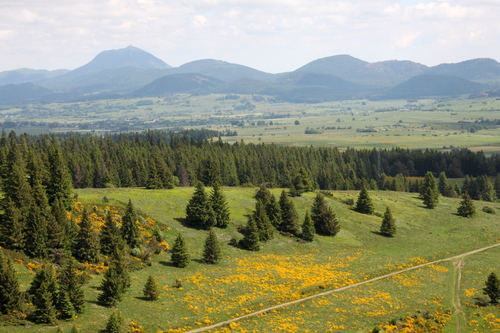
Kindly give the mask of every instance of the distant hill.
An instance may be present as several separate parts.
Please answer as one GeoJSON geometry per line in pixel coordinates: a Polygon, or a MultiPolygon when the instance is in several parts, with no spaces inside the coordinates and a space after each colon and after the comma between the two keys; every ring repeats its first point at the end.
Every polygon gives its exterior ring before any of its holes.
{"type": "Polygon", "coordinates": [[[70,71],[62,69],[50,71],[46,70],[36,70],[24,68],[20,69],[12,70],[8,71],[0,72],[0,85],[19,84],[29,82],[37,82],[55,77],[60,76],[70,71]]]}
{"type": "Polygon", "coordinates": [[[32,83],[22,83],[24,84],[14,85],[13,84],[0,87],[0,104],[5,105],[25,103],[29,103],[38,102],[53,93],[51,90],[32,83]]]}
{"type": "Polygon", "coordinates": [[[205,92],[218,86],[223,83],[222,81],[205,75],[187,73],[189,74],[179,74],[167,75],[155,80],[144,87],[130,94],[133,97],[138,97],[159,96],[170,93],[182,93],[205,92]]]}
{"type": "Polygon", "coordinates": [[[410,61],[404,61],[393,60],[389,61],[385,61],[366,64],[361,68],[355,72],[349,74],[349,79],[354,82],[378,86],[389,87],[407,80],[412,77],[424,74],[428,71],[428,67],[424,65],[410,61]]]}
{"type": "Polygon", "coordinates": [[[450,75],[479,82],[488,83],[500,82],[500,63],[492,59],[486,58],[482,58],[478,59],[469,60],[454,64],[441,64],[430,68],[428,73],[431,74],[450,75]]]}
{"type": "Polygon", "coordinates": [[[203,74],[226,82],[235,81],[244,78],[250,78],[260,80],[273,80],[273,74],[267,73],[245,66],[231,63],[219,60],[208,59],[204,59],[187,63],[181,66],[171,70],[171,73],[194,73],[203,74]]]}
{"type": "Polygon", "coordinates": [[[485,90],[486,86],[481,84],[469,81],[465,79],[452,76],[442,75],[432,75],[426,74],[411,78],[404,82],[399,84],[392,88],[387,90],[383,98],[386,99],[401,99],[430,97],[443,96],[456,96],[475,93],[485,90]]]}
{"type": "Polygon", "coordinates": [[[261,81],[255,79],[249,78],[243,78],[238,80],[227,83],[221,85],[212,90],[215,93],[240,94],[261,94],[266,91],[269,91],[269,89],[275,89],[279,86],[272,83],[261,81]]]}
{"type": "Polygon", "coordinates": [[[360,69],[365,65],[369,63],[368,62],[355,58],[349,55],[338,55],[334,56],[318,59],[311,62],[301,67],[293,72],[312,72],[328,74],[335,75],[341,77],[348,74],[356,71],[360,69]]]}

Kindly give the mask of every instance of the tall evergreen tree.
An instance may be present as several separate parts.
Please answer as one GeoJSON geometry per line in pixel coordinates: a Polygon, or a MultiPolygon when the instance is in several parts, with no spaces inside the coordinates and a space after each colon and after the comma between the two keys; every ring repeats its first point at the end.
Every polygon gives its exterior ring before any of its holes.
{"type": "Polygon", "coordinates": [[[24,296],[20,289],[20,285],[11,261],[10,258],[5,255],[0,248],[0,314],[8,314],[14,311],[22,312],[24,307],[24,296]]]}
{"type": "Polygon", "coordinates": [[[462,194],[462,199],[458,208],[457,209],[457,214],[464,217],[471,217],[476,214],[474,213],[476,212],[474,204],[472,199],[469,194],[466,192],[462,194]]]}
{"type": "Polygon", "coordinates": [[[495,178],[494,184],[495,194],[497,198],[500,198],[500,173],[498,173],[495,178]]]}
{"type": "Polygon", "coordinates": [[[291,191],[292,196],[299,196],[303,193],[305,192],[309,192],[313,191],[315,187],[314,183],[305,168],[301,167],[298,171],[297,173],[292,180],[291,191]]]}
{"type": "Polygon", "coordinates": [[[262,202],[265,208],[268,217],[271,223],[275,228],[279,228],[282,222],[281,213],[281,209],[278,201],[268,188],[264,186],[261,186],[254,196],[256,200],[262,202]]]}
{"type": "Polygon", "coordinates": [[[483,288],[483,293],[488,296],[489,296],[490,299],[492,304],[498,304],[500,299],[500,281],[497,276],[494,272],[491,272],[488,276],[488,277],[485,283],[485,288],[483,288]]]}
{"type": "Polygon", "coordinates": [[[100,238],[100,246],[101,252],[105,255],[110,255],[115,251],[115,247],[121,249],[125,247],[125,242],[123,238],[119,227],[113,218],[113,213],[109,212],[108,213],[105,218],[105,221],[101,229],[100,238]]]}
{"type": "Polygon", "coordinates": [[[58,198],[59,198],[67,210],[71,210],[73,198],[72,194],[73,192],[72,180],[60,148],[59,144],[54,137],[48,148],[47,157],[48,157],[49,173],[48,182],[47,180],[46,186],[49,203],[51,204],[58,198]]]}
{"type": "Polygon", "coordinates": [[[371,199],[365,186],[363,186],[359,193],[358,198],[356,204],[356,209],[359,213],[368,214],[373,214],[374,212],[374,207],[371,199]]]}
{"type": "Polygon", "coordinates": [[[81,220],[79,224],[79,231],[77,235],[73,253],[78,260],[82,262],[88,262],[94,264],[99,263],[100,259],[100,244],[99,235],[92,224],[88,213],[86,209],[84,209],[81,216],[81,220]]]}
{"type": "Polygon", "coordinates": [[[130,286],[131,282],[127,260],[127,255],[124,249],[113,252],[111,260],[108,266],[108,270],[104,273],[104,278],[101,284],[101,289],[102,293],[98,295],[98,301],[105,306],[114,306],[122,300],[123,294],[130,286]]]}
{"type": "Polygon", "coordinates": [[[154,278],[150,275],[149,276],[143,290],[143,294],[146,299],[151,301],[155,301],[159,298],[160,294],[160,289],[157,283],[154,278]]]}
{"type": "Polygon", "coordinates": [[[303,224],[302,225],[302,231],[301,238],[308,242],[312,242],[314,240],[314,236],[316,232],[313,221],[310,217],[309,211],[306,211],[306,213],[303,224]]]}
{"type": "Polygon", "coordinates": [[[265,210],[264,204],[260,201],[256,201],[255,210],[252,215],[253,219],[256,223],[259,234],[259,240],[263,242],[268,241],[274,237],[274,228],[269,219],[265,210]]]}
{"type": "Polygon", "coordinates": [[[12,200],[11,198],[6,198],[3,204],[4,215],[0,215],[0,245],[8,249],[15,250],[20,250],[24,249],[25,241],[25,219],[22,215],[22,212],[12,200]]]}
{"type": "Polygon", "coordinates": [[[446,197],[457,197],[457,194],[452,184],[450,184],[447,180],[445,172],[441,172],[439,175],[438,184],[438,190],[440,194],[446,197]]]}
{"type": "Polygon", "coordinates": [[[125,212],[122,218],[122,222],[121,233],[123,238],[127,244],[131,248],[139,248],[142,244],[141,236],[139,228],[137,224],[138,219],[136,211],[130,199],[129,200],[125,212]]]}
{"type": "Polygon", "coordinates": [[[187,250],[187,246],[183,236],[179,233],[175,241],[171,251],[171,260],[172,262],[176,267],[183,268],[187,266],[190,260],[190,258],[189,254],[187,250]]]}
{"type": "Polygon", "coordinates": [[[26,236],[25,253],[31,257],[35,257],[44,259],[48,257],[48,250],[49,242],[47,226],[47,222],[37,206],[32,201],[26,220],[26,231],[25,229],[26,236]]]}
{"type": "Polygon", "coordinates": [[[191,226],[197,228],[208,229],[216,224],[216,217],[210,201],[201,182],[198,182],[194,192],[186,207],[186,223],[191,226]]]}
{"type": "Polygon", "coordinates": [[[298,224],[298,215],[296,211],[295,206],[292,200],[288,196],[285,190],[283,190],[280,195],[279,204],[281,211],[281,223],[278,230],[286,233],[290,233],[298,236],[299,231],[298,224]]]}
{"type": "Polygon", "coordinates": [[[427,172],[425,176],[422,184],[421,193],[423,200],[424,205],[431,210],[437,206],[439,199],[439,192],[436,185],[435,178],[432,172],[427,172]]]}
{"type": "Polygon", "coordinates": [[[393,237],[396,233],[396,226],[395,221],[392,215],[392,213],[389,207],[387,207],[383,217],[380,232],[381,233],[385,235],[393,237]]]}
{"type": "Polygon", "coordinates": [[[186,187],[190,186],[188,173],[183,163],[181,162],[177,170],[177,176],[179,180],[179,187],[186,187]]]}
{"type": "Polygon", "coordinates": [[[259,238],[259,232],[256,224],[254,220],[252,215],[250,216],[249,216],[247,225],[244,232],[244,237],[239,241],[239,245],[243,248],[250,251],[259,251],[260,249],[259,238]]]}
{"type": "Polygon", "coordinates": [[[219,185],[219,183],[215,183],[212,190],[210,198],[210,203],[214,212],[215,216],[215,226],[222,228],[226,228],[230,222],[230,213],[225,195],[219,185]]]}
{"type": "Polygon", "coordinates": [[[314,223],[315,228],[317,233],[328,236],[335,236],[340,230],[340,224],[336,217],[336,216],[332,209],[327,205],[323,193],[318,193],[314,200],[312,209],[311,210],[311,218],[314,223]]]}
{"type": "Polygon", "coordinates": [[[484,201],[488,201],[491,202],[495,201],[496,197],[495,189],[486,175],[482,175],[477,178],[477,182],[480,193],[480,199],[484,201]]]}
{"type": "Polygon", "coordinates": [[[217,237],[212,227],[209,232],[205,241],[203,255],[203,262],[210,264],[215,264],[220,261],[222,257],[220,245],[217,237]]]}
{"type": "Polygon", "coordinates": [[[85,299],[83,287],[85,283],[84,276],[78,272],[76,259],[70,258],[62,269],[58,277],[59,285],[61,290],[66,294],[74,309],[77,314],[83,313],[85,306],[85,299]]]}
{"type": "Polygon", "coordinates": [[[78,232],[78,226],[73,219],[69,219],[65,207],[59,198],[56,198],[51,207],[51,215],[56,221],[59,226],[59,228],[62,232],[64,247],[67,253],[71,253],[72,250],[75,243],[78,232]]]}
{"type": "Polygon", "coordinates": [[[55,276],[54,268],[50,265],[45,265],[39,269],[38,269],[28,291],[32,298],[32,302],[35,308],[34,312],[32,314],[33,319],[38,323],[49,324],[55,324],[57,320],[57,310],[59,288],[55,276]]]}

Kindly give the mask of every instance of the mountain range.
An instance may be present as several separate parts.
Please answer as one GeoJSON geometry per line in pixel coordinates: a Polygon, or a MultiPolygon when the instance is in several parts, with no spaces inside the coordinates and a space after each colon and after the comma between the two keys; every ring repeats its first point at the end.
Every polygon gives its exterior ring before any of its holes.
{"type": "Polygon", "coordinates": [[[58,70],[54,71],[23,69],[0,72],[0,104],[16,104],[40,102],[77,101],[96,99],[160,96],[172,93],[190,93],[203,94],[214,93],[271,95],[282,101],[311,103],[354,98],[390,99],[396,98],[411,99],[444,96],[462,96],[500,89],[500,63],[492,59],[484,58],[430,67],[415,62],[393,60],[370,63],[348,55],[338,55],[315,60],[291,72],[275,74],[267,73],[245,66],[219,60],[207,59],[193,61],[178,67],[173,67],[149,53],[133,46],[124,49],[104,51],[87,64],[73,70],[58,70]]]}

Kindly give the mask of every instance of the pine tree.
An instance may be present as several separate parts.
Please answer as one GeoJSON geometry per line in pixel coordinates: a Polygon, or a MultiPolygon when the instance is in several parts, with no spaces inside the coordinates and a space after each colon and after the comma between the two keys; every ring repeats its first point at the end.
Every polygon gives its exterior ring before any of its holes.
{"type": "Polygon", "coordinates": [[[259,251],[260,249],[259,238],[259,232],[256,224],[252,216],[249,216],[247,225],[245,229],[245,233],[243,238],[239,241],[239,245],[243,248],[250,251],[259,251]]]}
{"type": "Polygon", "coordinates": [[[280,226],[282,222],[280,205],[276,198],[270,191],[267,187],[261,186],[254,196],[255,199],[263,203],[268,217],[272,225],[276,228],[280,226]]]}
{"type": "Polygon", "coordinates": [[[322,193],[318,193],[315,198],[313,204],[311,211],[311,218],[314,223],[315,228],[317,233],[328,236],[335,236],[340,230],[340,224],[337,219],[335,214],[331,208],[326,203],[324,195],[322,193]]]}
{"type": "Polygon", "coordinates": [[[222,228],[226,228],[229,224],[230,220],[230,213],[225,195],[219,185],[219,183],[215,183],[212,190],[211,195],[209,200],[215,215],[215,226],[222,228]]]}
{"type": "Polygon", "coordinates": [[[380,232],[381,233],[388,236],[394,236],[396,232],[396,226],[394,218],[392,217],[392,213],[389,207],[387,207],[383,217],[380,232]]]}
{"type": "Polygon", "coordinates": [[[155,301],[159,298],[160,294],[160,289],[154,278],[150,275],[149,275],[148,279],[145,285],[143,290],[143,294],[146,299],[151,301],[155,301]]]}
{"type": "Polygon", "coordinates": [[[496,197],[496,195],[495,190],[493,186],[486,175],[482,175],[477,178],[477,182],[480,193],[480,199],[484,201],[488,201],[491,202],[495,201],[496,197]]]}
{"type": "Polygon", "coordinates": [[[299,234],[298,221],[298,215],[296,211],[295,206],[292,200],[288,196],[285,190],[283,190],[280,195],[279,204],[281,211],[281,223],[278,229],[283,232],[295,235],[299,234]]]}
{"type": "Polygon", "coordinates": [[[441,172],[439,175],[438,184],[438,190],[440,194],[446,197],[457,197],[457,194],[452,185],[448,183],[445,172],[441,172]]]}
{"type": "Polygon", "coordinates": [[[61,289],[59,291],[57,303],[57,308],[59,311],[59,318],[62,319],[70,319],[74,317],[76,313],[72,303],[67,292],[61,289]]]}
{"type": "Polygon", "coordinates": [[[63,204],[59,198],[56,198],[51,207],[51,214],[54,218],[59,226],[60,230],[62,230],[64,247],[67,253],[71,253],[78,233],[78,226],[74,220],[68,218],[67,212],[63,204]]]}
{"type": "Polygon", "coordinates": [[[186,223],[192,227],[197,228],[208,229],[216,224],[216,217],[210,201],[206,194],[202,183],[198,182],[194,192],[186,207],[186,223]]]}
{"type": "Polygon", "coordinates": [[[89,215],[86,209],[84,209],[81,216],[81,220],[79,224],[79,231],[77,235],[75,244],[73,252],[76,258],[81,262],[88,262],[94,264],[99,263],[100,259],[100,241],[98,232],[95,229],[89,217],[89,215]]]}
{"type": "Polygon", "coordinates": [[[295,176],[292,181],[291,192],[291,196],[301,196],[301,194],[305,192],[309,192],[313,191],[315,187],[314,184],[305,168],[301,167],[295,176]]]}
{"type": "Polygon", "coordinates": [[[142,244],[141,236],[139,228],[137,224],[138,217],[135,209],[130,199],[127,205],[126,210],[122,218],[122,224],[121,233],[123,238],[130,248],[139,248],[142,244]]]}
{"type": "Polygon", "coordinates": [[[434,175],[429,170],[426,174],[422,184],[421,193],[423,200],[424,205],[431,210],[437,206],[439,199],[439,192],[437,188],[434,175]]]}
{"type": "Polygon", "coordinates": [[[24,249],[25,241],[25,219],[22,215],[22,212],[12,200],[11,198],[5,198],[3,205],[4,214],[0,216],[0,245],[8,249],[15,250],[20,250],[24,249]]]}
{"type": "Polygon", "coordinates": [[[26,219],[26,227],[25,232],[26,236],[25,253],[31,257],[41,258],[44,259],[48,257],[48,247],[49,243],[47,227],[47,223],[43,215],[32,200],[26,219]]]}
{"type": "Polygon", "coordinates": [[[77,270],[77,263],[75,259],[71,258],[67,260],[65,265],[58,276],[59,285],[60,289],[67,295],[76,313],[79,314],[83,313],[85,306],[85,299],[83,287],[85,283],[83,275],[79,274],[77,270]]]}
{"type": "Polygon", "coordinates": [[[106,333],[125,333],[124,322],[121,312],[117,311],[115,311],[110,314],[105,329],[101,332],[106,333]]]}
{"type": "Polygon", "coordinates": [[[500,198],[500,173],[498,173],[495,178],[494,185],[495,194],[497,198],[500,198]]]}
{"type": "Polygon", "coordinates": [[[309,211],[306,211],[306,213],[303,224],[302,225],[302,231],[301,238],[306,241],[308,242],[312,242],[314,240],[314,236],[316,232],[313,221],[310,217],[309,211]]]}
{"type": "Polygon", "coordinates": [[[55,137],[50,144],[47,154],[49,175],[46,186],[49,203],[52,204],[58,197],[68,211],[71,209],[72,205],[73,190],[71,177],[66,164],[59,145],[55,137]]]}
{"type": "Polygon", "coordinates": [[[222,257],[220,245],[217,237],[212,227],[209,232],[205,241],[203,255],[203,262],[210,264],[215,264],[220,261],[222,257]]]}
{"type": "Polygon", "coordinates": [[[359,193],[358,198],[356,204],[356,211],[363,214],[373,214],[374,212],[374,207],[371,199],[365,186],[363,186],[359,193]]]}
{"type": "Polygon", "coordinates": [[[179,165],[177,172],[177,176],[179,180],[179,187],[186,187],[190,186],[188,173],[183,163],[181,162],[179,165]]]}
{"type": "Polygon", "coordinates": [[[24,307],[24,299],[23,294],[20,289],[20,285],[15,272],[12,265],[10,258],[5,255],[0,248],[0,314],[8,314],[14,311],[22,312],[24,307]]]}
{"type": "Polygon", "coordinates": [[[110,264],[105,274],[102,282],[100,288],[102,292],[98,297],[98,302],[105,306],[114,306],[122,300],[122,296],[125,291],[122,281],[114,265],[110,264]]]}
{"type": "Polygon", "coordinates": [[[488,276],[487,280],[485,283],[485,288],[483,288],[483,294],[487,295],[490,299],[492,304],[498,304],[500,299],[500,281],[497,276],[494,272],[491,272],[488,276]]]}
{"type": "Polygon", "coordinates": [[[475,213],[475,207],[472,199],[469,194],[466,192],[462,194],[462,199],[458,208],[457,209],[457,214],[464,217],[471,217],[476,214],[475,213]]]}
{"type": "Polygon", "coordinates": [[[187,266],[190,260],[190,257],[188,252],[187,249],[186,243],[182,235],[182,234],[179,233],[176,239],[172,248],[171,255],[171,260],[172,262],[176,267],[183,268],[187,266]]]}

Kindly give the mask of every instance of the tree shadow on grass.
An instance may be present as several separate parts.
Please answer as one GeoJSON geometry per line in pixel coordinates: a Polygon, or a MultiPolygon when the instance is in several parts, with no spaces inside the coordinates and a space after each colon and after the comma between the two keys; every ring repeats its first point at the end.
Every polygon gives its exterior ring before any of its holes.
{"type": "Polygon", "coordinates": [[[387,238],[393,238],[395,237],[384,233],[382,233],[379,231],[371,231],[371,233],[387,238]]]}
{"type": "Polygon", "coordinates": [[[164,266],[171,267],[176,267],[175,264],[169,261],[159,261],[159,265],[160,264],[164,266]]]}

